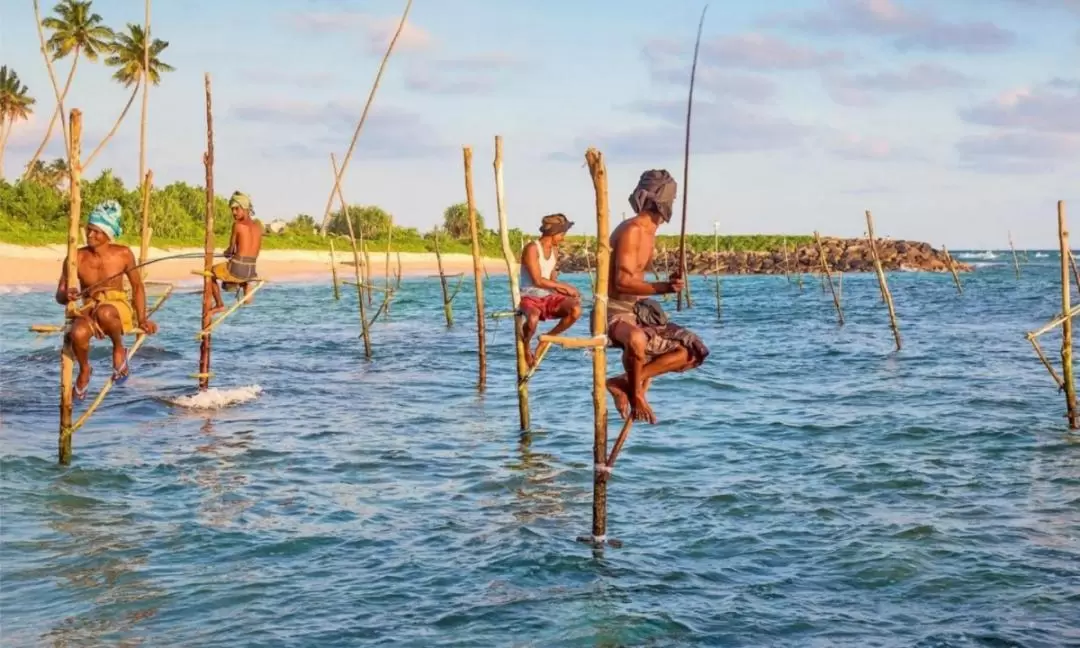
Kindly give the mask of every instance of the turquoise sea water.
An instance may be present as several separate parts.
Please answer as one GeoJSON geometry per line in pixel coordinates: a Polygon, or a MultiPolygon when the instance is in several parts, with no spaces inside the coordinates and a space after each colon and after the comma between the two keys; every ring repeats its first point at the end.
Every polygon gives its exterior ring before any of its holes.
{"type": "MultiPolygon", "coordinates": [[[[72,466],[56,465],[58,339],[35,340],[26,325],[59,320],[60,310],[44,292],[0,295],[3,335],[0,353],[0,578],[0,629],[4,646],[1055,646],[1080,645],[1080,437],[1066,434],[1063,399],[1023,336],[1059,311],[1057,255],[1031,258],[1018,282],[1003,255],[963,277],[966,292],[959,297],[948,274],[890,273],[905,348],[897,355],[873,274],[847,275],[842,282],[847,325],[838,328],[831,300],[809,276],[802,294],[782,277],[725,277],[722,320],[717,322],[710,282],[695,280],[696,308],[674,315],[709,342],[713,353],[701,370],[657,379],[650,396],[661,423],[636,426],[609,486],[609,533],[625,545],[598,551],[575,541],[591,524],[591,366],[586,352],[553,350],[531,386],[534,430],[518,432],[510,324],[489,322],[489,389],[477,395],[474,312],[470,279],[455,304],[456,327],[445,330],[435,279],[406,279],[388,320],[374,327],[374,361],[363,360],[352,293],[335,304],[327,284],[271,284],[214,335],[214,399],[245,401],[210,409],[192,408],[200,297],[190,291],[173,297],[158,317],[163,329],[132,361],[133,376],[75,437],[72,466]]],[[[485,288],[489,310],[507,308],[506,279],[492,275],[485,288]]],[[[108,345],[95,346],[97,386],[108,373],[108,345]]],[[[1056,359],[1059,336],[1048,334],[1043,344],[1056,359]]],[[[586,335],[587,317],[572,332],[586,335]]]]}

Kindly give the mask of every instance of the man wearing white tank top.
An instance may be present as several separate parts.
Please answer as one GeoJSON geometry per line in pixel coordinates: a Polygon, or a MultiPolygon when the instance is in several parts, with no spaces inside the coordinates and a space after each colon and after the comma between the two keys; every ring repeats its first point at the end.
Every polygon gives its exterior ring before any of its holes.
{"type": "Polygon", "coordinates": [[[554,319],[560,319],[548,334],[557,335],[569,329],[581,315],[580,295],[575,287],[567,283],[557,281],[558,247],[573,224],[562,213],[545,216],[540,227],[541,237],[525,246],[520,259],[521,300],[519,308],[525,319],[522,329],[527,363],[530,368],[535,364],[535,353],[531,347],[531,339],[535,335],[539,322],[554,319]]]}

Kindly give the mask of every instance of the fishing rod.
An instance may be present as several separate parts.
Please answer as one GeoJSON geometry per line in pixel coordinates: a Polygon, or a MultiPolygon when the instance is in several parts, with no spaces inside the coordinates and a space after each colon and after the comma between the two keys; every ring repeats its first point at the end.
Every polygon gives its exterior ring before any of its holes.
{"type": "MultiPolygon", "coordinates": [[[[163,257],[136,264],[133,269],[139,269],[158,262],[169,260],[196,258],[205,258],[205,252],[193,252],[191,253],[185,253],[163,257]]],[[[130,270],[126,269],[125,270],[105,278],[80,291],[76,296],[76,299],[83,297],[92,292],[93,289],[101,285],[126,274],[130,270]]],[[[214,254],[213,257],[224,257],[224,254],[214,254]]]]}
{"type": "MultiPolygon", "coordinates": [[[[688,179],[690,136],[694,84],[703,25],[708,6],[704,6],[699,23],[691,72],[687,110],[684,149],[684,162],[682,206],[682,216],[680,236],[679,265],[680,276],[687,282],[686,237],[687,214],[688,179]]],[[[679,291],[677,298],[677,310],[682,311],[683,291],[679,291]]],[[[687,305],[689,308],[689,293],[687,293],[687,305]]]]}

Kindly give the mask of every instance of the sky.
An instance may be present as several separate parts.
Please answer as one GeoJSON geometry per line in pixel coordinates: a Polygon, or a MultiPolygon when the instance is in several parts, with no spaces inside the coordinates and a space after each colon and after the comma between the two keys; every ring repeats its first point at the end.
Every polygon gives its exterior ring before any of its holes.
{"type": "MultiPolygon", "coordinates": [[[[1010,231],[1018,248],[1056,247],[1056,201],[1065,199],[1080,224],[1080,0],[765,0],[711,4],[707,9],[696,77],[690,147],[688,231],[862,236],[869,208],[878,235],[921,240],[956,249],[1006,247],[1010,231]]],[[[431,230],[447,206],[465,199],[462,146],[472,146],[476,202],[489,226],[495,227],[494,135],[503,135],[506,206],[510,226],[535,231],[543,214],[563,212],[576,222],[575,233],[595,233],[594,193],[583,152],[594,145],[606,156],[613,223],[630,210],[627,198],[644,169],[667,168],[680,184],[675,219],[663,229],[676,234],[683,191],[683,146],[690,67],[702,2],[625,0],[546,0],[414,0],[407,25],[392,55],[342,185],[351,204],[376,204],[394,214],[395,224],[431,230]]],[[[240,189],[251,195],[260,220],[291,219],[303,212],[321,220],[333,186],[330,153],[343,159],[382,57],[406,3],[400,0],[154,0],[151,18],[152,35],[170,43],[160,58],[175,67],[150,94],[147,159],[158,187],[177,180],[202,185],[206,140],[204,72],[212,78],[216,192],[223,196],[240,189]]],[[[8,178],[19,172],[39,143],[55,104],[29,1],[5,1],[0,9],[0,62],[14,68],[38,101],[34,117],[13,130],[3,164],[8,178]]],[[[98,144],[129,97],[102,62],[80,61],[66,106],[84,112],[84,156],[98,144]]],[[[86,175],[110,168],[130,186],[138,174],[139,101],[86,175]]],[[[144,21],[142,0],[94,0],[93,9],[113,28],[144,21]]],[[[61,137],[55,136],[46,156],[61,157],[61,137]]],[[[55,64],[62,84],[70,66],[66,59],[55,64]]]]}

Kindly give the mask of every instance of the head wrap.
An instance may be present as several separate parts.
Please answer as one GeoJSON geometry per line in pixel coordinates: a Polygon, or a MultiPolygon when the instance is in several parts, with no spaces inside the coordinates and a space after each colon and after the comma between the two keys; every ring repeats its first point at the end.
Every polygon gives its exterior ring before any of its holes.
{"type": "Polygon", "coordinates": [[[660,214],[665,222],[670,221],[677,188],[677,183],[667,170],[648,170],[641,175],[638,185],[629,197],[630,205],[636,214],[642,211],[653,211],[660,214]]]}
{"type": "Polygon", "coordinates": [[[115,200],[108,200],[95,207],[89,216],[89,225],[94,227],[106,234],[110,241],[114,241],[119,237],[122,232],[122,210],[120,204],[115,200]]]}
{"type": "Polygon", "coordinates": [[[574,223],[568,220],[566,216],[560,213],[543,216],[540,231],[543,235],[554,235],[566,232],[572,227],[574,223]]]}
{"type": "Polygon", "coordinates": [[[250,213],[253,211],[251,199],[245,194],[239,191],[235,191],[230,198],[229,203],[230,208],[238,206],[250,213]]]}

